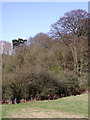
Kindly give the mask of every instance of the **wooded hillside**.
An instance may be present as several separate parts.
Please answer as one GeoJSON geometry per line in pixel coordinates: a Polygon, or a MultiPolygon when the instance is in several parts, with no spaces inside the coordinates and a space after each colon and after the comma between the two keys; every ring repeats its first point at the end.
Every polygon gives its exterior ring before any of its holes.
{"type": "Polygon", "coordinates": [[[86,11],[82,10],[78,9],[80,10],[73,10],[64,14],[65,15],[53,24],[51,25],[51,29],[47,34],[41,33],[39,33],[33,37],[31,37],[27,40],[24,40],[20,38],[16,39],[13,39],[12,41],[12,45],[8,42],[6,41],[3,42],[3,48],[2,59],[3,57],[2,66],[2,79],[3,77],[2,83],[3,81],[2,88],[2,95],[3,101],[9,98],[13,98],[13,99],[17,98],[17,103],[19,103],[21,99],[32,100],[30,99],[43,100],[50,99],[54,99],[66,96],[81,94],[83,92],[87,90],[88,86],[88,37],[87,39],[88,33],[87,31],[88,27],[88,15],[86,11]],[[11,45],[12,47],[13,44],[13,49],[12,49],[11,45]]]}

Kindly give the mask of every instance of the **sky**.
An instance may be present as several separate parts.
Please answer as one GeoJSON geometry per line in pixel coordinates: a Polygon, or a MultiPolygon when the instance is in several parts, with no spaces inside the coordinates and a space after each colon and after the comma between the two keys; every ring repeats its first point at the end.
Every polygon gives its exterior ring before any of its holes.
{"type": "Polygon", "coordinates": [[[48,33],[49,32],[51,27],[50,26],[56,22],[59,18],[64,16],[64,13],[68,12],[75,9],[82,9],[87,11],[88,13],[88,2],[3,2],[2,5],[2,40],[3,40],[7,41],[12,42],[13,39],[24,38],[22,39],[27,39],[32,36],[32,37],[36,35],[36,34],[41,32],[46,33],[48,33]]]}

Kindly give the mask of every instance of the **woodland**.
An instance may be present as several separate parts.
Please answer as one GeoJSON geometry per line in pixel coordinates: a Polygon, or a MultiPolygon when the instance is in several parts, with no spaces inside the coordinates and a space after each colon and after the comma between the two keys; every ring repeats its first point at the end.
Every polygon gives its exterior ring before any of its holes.
{"type": "Polygon", "coordinates": [[[47,31],[47,34],[43,33],[39,33],[37,34],[33,37],[29,37],[29,39],[25,40],[23,38],[13,39],[12,41],[12,45],[10,42],[6,41],[1,41],[2,43],[2,100],[5,101],[10,98],[12,100],[16,98],[16,102],[19,103],[23,99],[27,101],[34,100],[51,100],[63,97],[65,97],[73,95],[79,95],[86,91],[88,88],[88,13],[84,10],[80,9],[76,9],[68,12],[64,14],[65,15],[51,25],[51,27],[50,31],[47,31]]]}

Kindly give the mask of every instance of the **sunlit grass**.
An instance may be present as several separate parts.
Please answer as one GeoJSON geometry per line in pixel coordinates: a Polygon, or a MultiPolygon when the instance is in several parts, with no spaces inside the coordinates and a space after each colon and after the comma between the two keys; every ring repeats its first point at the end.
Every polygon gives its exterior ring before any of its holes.
{"type": "Polygon", "coordinates": [[[30,114],[31,115],[36,112],[38,113],[40,111],[44,110],[45,114],[47,112],[51,112],[49,111],[54,110],[56,112],[67,112],[79,115],[85,115],[83,116],[88,117],[88,94],[81,94],[83,95],[73,96],[72,96],[64,98],[53,100],[49,100],[34,102],[26,103],[22,103],[14,105],[10,104],[6,105],[3,105],[2,109],[3,108],[2,114],[3,118],[7,117],[6,118],[10,117],[10,115],[13,115],[17,113],[20,115],[21,115],[20,111],[23,112],[23,117],[24,115],[25,112],[25,115],[26,117],[26,114],[30,114]],[[30,110],[31,108],[31,112],[30,110]]]}

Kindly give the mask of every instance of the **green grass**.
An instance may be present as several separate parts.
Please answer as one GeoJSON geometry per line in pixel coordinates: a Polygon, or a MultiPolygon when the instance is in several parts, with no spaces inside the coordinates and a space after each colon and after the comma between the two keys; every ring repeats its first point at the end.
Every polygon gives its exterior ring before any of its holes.
{"type": "Polygon", "coordinates": [[[31,117],[29,116],[33,117],[34,113],[36,115],[37,113],[37,116],[40,111],[40,115],[42,111],[43,113],[41,114],[46,114],[48,118],[48,114],[51,114],[51,117],[58,117],[60,112],[61,112],[65,113],[64,112],[68,113],[72,115],[72,114],[75,115],[73,114],[78,115],[80,115],[84,117],[88,117],[88,94],[81,94],[83,95],[76,96],[72,96],[64,98],[54,100],[50,100],[34,102],[26,103],[22,103],[14,105],[10,104],[6,105],[2,105],[2,117],[5,118],[9,118],[10,116],[13,117],[13,116],[15,117],[31,117]],[[55,113],[55,115],[54,115],[50,113],[55,113]],[[18,113],[18,116],[17,115],[18,113]]]}

